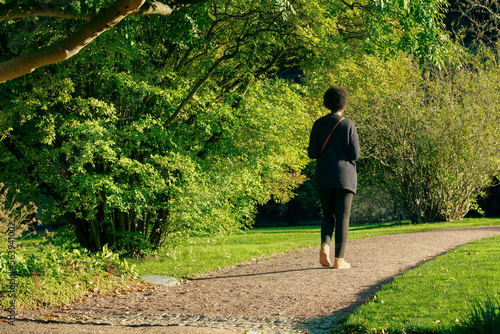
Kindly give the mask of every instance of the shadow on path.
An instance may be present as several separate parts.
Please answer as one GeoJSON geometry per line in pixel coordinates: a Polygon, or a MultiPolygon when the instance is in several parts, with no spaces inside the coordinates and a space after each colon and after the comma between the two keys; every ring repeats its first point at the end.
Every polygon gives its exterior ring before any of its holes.
{"type": "Polygon", "coordinates": [[[123,325],[106,327],[127,329],[133,326],[144,326],[135,330],[140,334],[150,333],[155,327],[158,333],[171,333],[172,326],[176,327],[177,333],[240,333],[244,331],[273,334],[278,333],[296,333],[325,334],[337,326],[338,322],[364,303],[383,286],[405,271],[468,242],[500,234],[500,225],[385,236],[348,241],[346,258],[352,264],[352,269],[338,270],[321,267],[318,262],[319,246],[279,255],[267,259],[218,270],[177,286],[161,287],[149,294],[132,294],[128,296],[103,298],[98,301],[92,298],[81,304],[72,304],[74,314],[84,314],[93,325],[99,323],[99,316],[106,317],[106,322],[123,325]]]}
{"type": "Polygon", "coordinates": [[[264,275],[272,275],[290,273],[304,271],[313,271],[328,270],[332,270],[331,268],[325,267],[313,267],[309,268],[291,269],[288,270],[274,271],[254,273],[243,274],[237,275],[219,276],[213,277],[207,277],[195,278],[191,281],[201,281],[219,279],[224,279],[244,277],[248,277],[264,275]]]}

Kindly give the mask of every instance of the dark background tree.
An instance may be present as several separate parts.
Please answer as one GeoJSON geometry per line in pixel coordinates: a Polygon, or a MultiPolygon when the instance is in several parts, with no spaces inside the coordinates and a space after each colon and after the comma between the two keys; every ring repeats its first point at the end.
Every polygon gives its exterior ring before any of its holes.
{"type": "Polygon", "coordinates": [[[495,0],[449,0],[449,6],[446,12],[446,17],[444,21],[448,30],[450,31],[455,39],[462,42],[466,46],[480,42],[484,43],[490,46],[494,46],[500,35],[500,4],[495,0]]]}

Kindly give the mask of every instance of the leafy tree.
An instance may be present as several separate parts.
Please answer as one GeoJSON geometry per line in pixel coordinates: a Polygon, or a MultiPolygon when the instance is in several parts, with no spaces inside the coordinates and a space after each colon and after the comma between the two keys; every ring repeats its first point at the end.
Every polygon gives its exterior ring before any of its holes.
{"type": "Polygon", "coordinates": [[[460,61],[466,66],[445,71],[426,70],[420,73],[410,60],[401,58],[385,64],[368,57],[363,64],[365,71],[363,78],[349,78],[364,85],[355,87],[350,110],[355,111],[365,158],[361,163],[362,175],[387,191],[415,223],[436,220],[459,220],[463,218],[473,203],[476,195],[492,182],[492,176],[499,171],[499,127],[498,92],[500,85],[498,79],[499,67],[494,55],[485,50],[480,56],[462,55],[460,61]],[[367,82],[366,77],[374,79],[367,82]]]}
{"type": "MultiPolygon", "coordinates": [[[[251,223],[256,205],[270,200],[285,201],[293,195],[293,189],[304,180],[301,171],[307,162],[304,153],[309,125],[321,112],[315,96],[324,89],[325,74],[336,67],[341,55],[384,51],[387,56],[396,49],[415,50],[415,44],[403,43],[412,19],[417,30],[419,12],[398,2],[272,1],[254,2],[232,1],[199,2],[196,6],[173,6],[168,15],[130,15],[82,49],[76,43],[76,55],[2,84],[0,104],[1,145],[0,150],[1,178],[19,186],[27,197],[39,198],[46,220],[67,222],[72,225],[81,245],[93,251],[101,250],[107,243],[111,249],[138,254],[187,238],[209,237],[234,230],[251,223]],[[296,80],[309,84],[305,87],[279,79],[289,69],[299,69],[307,75],[296,80]],[[385,24],[384,31],[394,33],[395,39],[386,39],[381,32],[385,24]]],[[[3,21],[0,31],[8,42],[1,45],[3,65],[15,60],[26,65],[23,55],[36,59],[40,48],[63,44],[90,25],[109,7],[124,3],[71,1],[56,8],[56,17],[42,23],[39,12],[3,21]]],[[[428,38],[421,43],[440,45],[437,22],[428,38]]],[[[440,9],[443,1],[427,0],[429,8],[440,9]]],[[[436,21],[438,10],[426,12],[430,23],[436,21]]]]}
{"type": "Polygon", "coordinates": [[[72,67],[56,66],[41,75],[34,74],[5,84],[12,91],[2,102],[5,111],[14,117],[1,118],[7,135],[3,139],[2,162],[6,172],[2,177],[13,179],[31,189],[32,194],[42,190],[45,203],[44,210],[48,220],[61,219],[72,223],[82,246],[97,251],[107,243],[114,249],[125,249],[134,254],[157,248],[165,242],[194,235],[202,237],[229,231],[249,222],[256,203],[263,203],[273,196],[284,201],[292,195],[291,190],[301,181],[300,170],[305,160],[301,145],[309,121],[300,97],[303,90],[278,80],[269,80],[258,77],[273,70],[286,42],[292,47],[301,36],[288,33],[293,25],[292,19],[279,21],[280,13],[246,4],[239,7],[209,12],[208,5],[173,17],[166,27],[160,18],[145,18],[144,26],[159,33],[150,36],[142,30],[122,26],[96,42],[85,51],[85,58],[71,58],[68,63],[72,67]],[[125,41],[113,37],[112,33],[129,35],[125,41]],[[105,44],[108,51],[103,57],[102,50],[105,44]],[[291,130],[290,119],[297,128],[291,130]],[[131,46],[139,44],[140,50],[131,46]]]}
{"type": "MultiPolygon", "coordinates": [[[[164,3],[160,1],[128,0],[118,0],[86,1],[74,0],[61,2],[25,0],[21,1],[3,0],[0,9],[0,19],[9,29],[8,38],[2,39],[4,49],[32,37],[36,30],[48,26],[55,32],[53,26],[58,25],[59,18],[75,21],[69,24],[58,38],[52,38],[44,43],[37,44],[37,48],[27,48],[11,57],[4,53],[0,60],[0,83],[32,72],[37,68],[66,60],[77,54],[87,45],[128,16],[160,15],[164,17],[168,17],[193,5],[207,3],[207,0],[175,0],[164,3]],[[22,21],[22,29],[17,29],[15,21],[22,21]]],[[[300,27],[305,34],[314,35],[319,25],[329,37],[321,42],[334,43],[336,52],[345,52],[345,45],[355,41],[365,41],[372,50],[380,50],[392,52],[398,49],[403,49],[412,53],[423,59],[430,56],[433,62],[442,63],[444,58],[442,45],[445,40],[443,35],[442,16],[447,2],[443,0],[402,1],[398,0],[343,0],[333,3],[321,0],[311,3],[306,10],[306,14],[316,15],[310,25],[300,27]]],[[[264,0],[261,8],[270,8],[287,19],[304,9],[294,1],[280,0],[270,1],[264,0]]],[[[227,5],[214,3],[214,7],[228,9],[227,5]]],[[[241,4],[234,1],[231,5],[240,9],[241,4]]],[[[14,45],[18,50],[20,45],[14,45]]]]}

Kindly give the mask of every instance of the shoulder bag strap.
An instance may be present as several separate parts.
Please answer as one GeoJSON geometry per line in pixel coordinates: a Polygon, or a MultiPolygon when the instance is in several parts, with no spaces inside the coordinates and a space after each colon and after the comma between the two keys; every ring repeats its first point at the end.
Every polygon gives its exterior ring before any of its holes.
{"type": "Polygon", "coordinates": [[[340,122],[344,120],[344,117],[342,117],[335,125],[327,138],[323,145],[321,149],[320,154],[322,153],[324,149],[332,134],[336,128],[340,123],[340,122]]]}

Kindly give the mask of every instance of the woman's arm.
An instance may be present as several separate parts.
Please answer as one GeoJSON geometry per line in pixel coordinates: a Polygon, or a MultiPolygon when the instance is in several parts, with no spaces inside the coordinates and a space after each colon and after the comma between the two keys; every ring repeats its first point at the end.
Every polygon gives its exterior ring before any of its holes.
{"type": "Polygon", "coordinates": [[[355,125],[352,122],[352,125],[349,130],[349,144],[348,153],[350,161],[355,161],[359,159],[361,154],[361,150],[359,146],[359,139],[355,125]]]}
{"type": "Polygon", "coordinates": [[[315,159],[319,158],[320,152],[320,150],[317,137],[317,132],[316,121],[313,125],[310,135],[309,142],[308,151],[308,155],[310,159],[315,159]]]}

